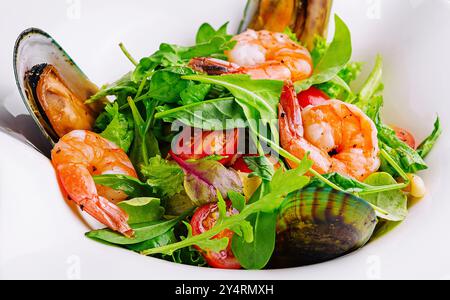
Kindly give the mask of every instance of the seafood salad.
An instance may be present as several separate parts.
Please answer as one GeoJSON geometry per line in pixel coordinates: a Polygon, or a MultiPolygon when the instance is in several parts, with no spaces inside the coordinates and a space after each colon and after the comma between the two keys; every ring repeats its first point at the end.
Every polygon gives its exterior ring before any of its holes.
{"type": "Polygon", "coordinates": [[[227,269],[262,269],[297,267],[324,262],[351,253],[405,220],[411,200],[425,197],[426,187],[418,172],[428,168],[425,160],[441,135],[442,129],[438,118],[431,133],[420,145],[408,130],[386,123],[383,118],[383,61],[380,54],[375,60],[375,66],[362,87],[355,87],[354,81],[360,76],[364,64],[352,60],[351,30],[339,16],[334,16],[335,28],[334,38],[326,40],[331,1],[306,1],[262,0],[250,2],[238,33],[232,35],[226,24],[217,29],[206,23],[200,26],[193,46],[182,46],[164,43],[151,55],[138,60],[121,44],[125,59],[130,61],[130,71],[114,83],[97,88],[52,37],[38,29],[27,30],[20,36],[16,45],[14,66],[19,89],[30,113],[53,148],[50,156],[65,198],[79,207],[82,214],[94,218],[101,226],[85,234],[87,238],[153,257],[187,265],[227,269]]]}

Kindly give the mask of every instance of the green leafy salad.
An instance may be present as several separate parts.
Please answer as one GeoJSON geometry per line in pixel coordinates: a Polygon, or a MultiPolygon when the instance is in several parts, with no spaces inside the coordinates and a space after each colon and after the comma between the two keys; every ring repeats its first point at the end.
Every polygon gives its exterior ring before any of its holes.
{"type": "MultiPolygon", "coordinates": [[[[133,66],[133,70],[114,83],[103,87],[88,103],[110,100],[95,123],[95,132],[127,152],[139,178],[111,174],[94,176],[95,183],[125,193],[130,199],[117,204],[128,216],[128,222],[134,232],[130,238],[110,229],[95,230],[86,234],[89,238],[142,254],[182,264],[230,269],[257,269],[301,266],[336,258],[359,248],[375,237],[403,221],[408,216],[408,199],[424,197],[425,185],[417,173],[428,168],[425,159],[437,142],[442,130],[438,118],[430,135],[422,144],[416,144],[413,135],[403,129],[386,125],[382,117],[383,99],[383,59],[378,55],[374,68],[361,88],[352,89],[363,68],[362,63],[352,61],[352,46],[350,30],[337,15],[334,37],[329,43],[325,38],[316,37],[314,47],[308,51],[290,30],[281,35],[295,50],[293,56],[309,62],[311,72],[301,80],[281,80],[270,76],[264,78],[253,75],[262,68],[270,75],[270,65],[253,56],[252,46],[246,56],[253,64],[241,65],[231,59],[233,51],[246,51],[241,38],[229,33],[226,24],[217,29],[205,23],[199,29],[193,46],[162,44],[155,53],[138,61],[121,45],[122,50],[133,66]],[[333,161],[341,159],[342,145],[326,152],[309,139],[310,131],[293,133],[293,141],[309,149],[295,152],[280,139],[285,129],[278,121],[293,114],[326,106],[334,101],[361,113],[373,127],[377,168],[361,178],[330,168],[330,172],[321,171],[314,151],[333,161]],[[281,110],[280,101],[290,91],[298,111],[281,110]]],[[[355,144],[352,155],[367,155],[355,144]]],[[[340,134],[344,141],[350,133],[344,130],[340,134]]],[[[277,61],[279,66],[288,65],[286,61],[277,61]]],[[[362,124],[360,130],[364,139],[362,124]]]]}

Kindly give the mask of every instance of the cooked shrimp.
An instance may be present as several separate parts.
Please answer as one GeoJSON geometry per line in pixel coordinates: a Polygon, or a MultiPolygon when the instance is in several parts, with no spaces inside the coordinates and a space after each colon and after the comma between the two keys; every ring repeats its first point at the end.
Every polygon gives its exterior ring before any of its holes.
{"type": "Polygon", "coordinates": [[[230,62],[241,66],[246,73],[257,79],[269,79],[299,81],[310,77],[313,71],[313,67],[311,55],[307,49],[291,40],[286,34],[272,32],[265,30],[260,31],[249,30],[233,38],[237,43],[235,47],[226,53],[230,62]]]}
{"type": "Polygon", "coordinates": [[[68,197],[81,207],[84,210],[104,225],[129,237],[133,235],[133,231],[128,224],[128,215],[113,203],[127,199],[127,195],[115,192],[111,194],[106,187],[97,187],[92,176],[94,175],[117,174],[132,176],[137,178],[136,172],[131,162],[124,151],[112,143],[92,132],[81,130],[76,130],[62,137],[60,141],[56,144],[52,152],[52,162],[57,172],[62,186],[67,193],[68,197]]]}
{"type": "MultiPolygon", "coordinates": [[[[302,158],[309,153],[309,157],[314,163],[313,169],[322,174],[332,173],[336,172],[359,180],[363,180],[379,169],[380,165],[377,131],[374,122],[355,106],[338,100],[329,100],[324,104],[316,106],[310,106],[301,111],[295,92],[292,87],[286,86],[281,99],[279,112],[280,140],[283,148],[298,158],[302,158]]],[[[290,160],[289,165],[294,168],[296,164],[290,160]]]]}

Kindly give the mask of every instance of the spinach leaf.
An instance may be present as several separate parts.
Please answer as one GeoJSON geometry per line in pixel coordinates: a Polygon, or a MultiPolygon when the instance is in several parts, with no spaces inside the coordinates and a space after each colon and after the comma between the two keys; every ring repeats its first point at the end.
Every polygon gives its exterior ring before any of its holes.
{"type": "Polygon", "coordinates": [[[176,164],[163,159],[159,155],[150,159],[148,164],[142,168],[142,173],[145,178],[148,185],[151,186],[156,194],[163,198],[172,197],[181,192],[184,191],[183,183],[184,181],[184,173],[182,169],[176,164]]]}
{"type": "Polygon", "coordinates": [[[110,104],[105,107],[105,112],[100,115],[95,124],[95,128],[102,131],[100,134],[102,137],[114,143],[121,148],[126,152],[128,152],[130,148],[134,138],[134,124],[132,119],[128,116],[119,112],[119,108],[118,103],[113,103],[115,104],[110,104]]]}
{"type": "Polygon", "coordinates": [[[155,238],[162,235],[176,226],[180,222],[186,218],[187,216],[191,214],[191,210],[178,218],[166,221],[160,221],[135,225],[131,225],[131,226],[135,232],[135,236],[132,238],[128,238],[119,233],[113,231],[109,229],[105,229],[92,231],[85,235],[90,238],[107,242],[112,244],[119,245],[133,245],[141,243],[155,238]]]}
{"type": "MultiPolygon", "coordinates": [[[[408,212],[407,203],[407,195],[400,190],[393,190],[370,195],[362,196],[365,200],[386,212],[388,214],[379,216],[386,220],[393,221],[403,221],[406,217],[408,212]]],[[[397,183],[391,175],[387,173],[374,173],[365,180],[365,183],[374,186],[380,186],[396,184],[397,183]]]]}
{"type": "Polygon", "coordinates": [[[243,191],[242,183],[239,176],[236,172],[229,170],[220,163],[216,161],[208,160],[203,160],[191,162],[186,162],[174,155],[172,157],[184,171],[186,175],[184,182],[185,191],[194,203],[199,206],[209,203],[213,203],[217,202],[217,191],[225,195],[230,191],[234,191],[240,193],[243,191]]]}
{"type": "Polygon", "coordinates": [[[147,223],[157,221],[163,217],[164,213],[164,208],[161,207],[161,203],[159,199],[155,198],[134,198],[134,199],[122,202],[117,205],[124,210],[128,214],[129,218],[128,223],[133,224],[147,223]]]}
{"type": "Polygon", "coordinates": [[[125,245],[127,249],[137,252],[147,251],[146,250],[150,249],[164,246],[177,242],[176,235],[175,237],[174,229],[171,229],[165,233],[152,239],[143,242],[138,244],[129,245],[125,245]]]}
{"type": "Polygon", "coordinates": [[[180,94],[190,86],[190,82],[182,79],[182,76],[187,75],[191,75],[195,73],[192,69],[185,67],[170,67],[155,72],[152,78],[150,85],[150,90],[148,96],[159,101],[161,103],[176,103],[181,101],[180,94]]]}
{"type": "Polygon", "coordinates": [[[181,103],[183,106],[187,105],[204,101],[211,89],[211,85],[207,84],[200,84],[196,85],[191,85],[189,86],[184,90],[180,93],[181,103]]]}
{"type": "MultiPolygon", "coordinates": [[[[316,63],[313,75],[310,78],[303,81],[296,82],[295,85],[297,92],[309,89],[313,85],[324,83],[329,81],[336,77],[341,70],[349,63],[352,55],[352,47],[350,30],[348,28],[341,18],[336,15],[335,20],[336,27],[334,39],[329,46],[318,62],[316,63]]],[[[313,59],[318,57],[322,54],[314,54],[313,59]]]]}
{"type": "Polygon", "coordinates": [[[144,102],[146,109],[147,115],[147,119],[145,122],[141,115],[133,100],[129,97],[128,102],[130,106],[135,124],[135,137],[133,145],[132,145],[130,158],[137,170],[141,178],[145,178],[140,170],[149,163],[149,159],[158,155],[160,155],[159,144],[152,131],[150,128],[153,118],[155,107],[154,101],[150,101],[144,102]]]}
{"type": "Polygon", "coordinates": [[[439,117],[438,117],[434,124],[434,129],[431,135],[425,139],[422,143],[418,148],[417,151],[420,156],[425,159],[431,151],[435,145],[437,141],[441,135],[443,130],[440,121],[439,117]]]}
{"type": "Polygon", "coordinates": [[[161,119],[169,123],[178,121],[191,127],[199,128],[210,131],[215,130],[227,130],[236,128],[239,123],[243,124],[246,118],[242,109],[233,97],[229,98],[209,100],[171,109],[158,112],[155,116],[156,119],[161,119]],[[226,122],[223,120],[233,120],[236,122],[226,122]]]}
{"type": "Polygon", "coordinates": [[[122,175],[114,175],[101,175],[93,176],[95,183],[101,185],[112,188],[112,189],[122,191],[126,194],[131,198],[147,197],[151,197],[156,195],[152,187],[145,183],[143,183],[139,180],[133,177],[122,175]]]}

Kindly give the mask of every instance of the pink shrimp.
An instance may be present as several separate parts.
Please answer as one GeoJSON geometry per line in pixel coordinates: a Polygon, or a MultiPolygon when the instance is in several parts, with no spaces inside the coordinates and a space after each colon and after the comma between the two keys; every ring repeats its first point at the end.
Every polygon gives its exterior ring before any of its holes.
{"type": "Polygon", "coordinates": [[[68,198],[72,200],[84,210],[104,225],[129,237],[133,236],[134,232],[128,224],[128,215],[118,207],[115,203],[125,200],[128,196],[121,192],[113,191],[107,187],[96,186],[92,175],[118,174],[131,176],[137,178],[136,172],[131,162],[124,151],[115,145],[95,133],[83,130],[77,130],[69,133],[61,138],[52,151],[52,162],[58,174],[61,184],[68,196],[68,198]]]}
{"type": "MultiPolygon", "coordinates": [[[[313,169],[320,173],[324,174],[336,172],[359,180],[363,180],[379,169],[380,165],[377,130],[373,121],[355,106],[338,100],[330,100],[321,105],[308,107],[302,111],[293,87],[286,86],[281,99],[279,111],[280,140],[283,148],[300,159],[309,153],[309,157],[314,163],[313,169]]],[[[295,162],[289,161],[290,167],[296,167],[295,162]]]]}

